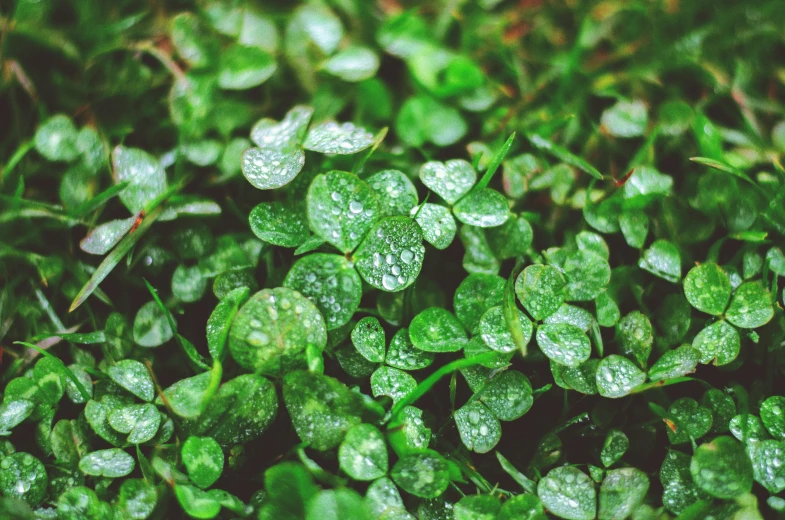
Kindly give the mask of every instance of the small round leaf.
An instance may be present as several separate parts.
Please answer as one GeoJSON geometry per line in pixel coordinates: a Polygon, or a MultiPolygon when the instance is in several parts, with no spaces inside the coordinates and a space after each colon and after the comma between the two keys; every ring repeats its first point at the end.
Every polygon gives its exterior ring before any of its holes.
{"type": "Polygon", "coordinates": [[[506,222],[509,217],[509,205],[506,198],[500,193],[492,189],[486,188],[482,188],[471,192],[456,203],[453,209],[456,218],[463,223],[474,226],[485,228],[500,226],[506,222]]]}
{"type": "Polygon", "coordinates": [[[28,453],[18,452],[3,457],[0,461],[0,489],[4,496],[21,499],[32,507],[39,505],[46,495],[48,483],[47,471],[39,459],[28,453]]]}
{"type": "Polygon", "coordinates": [[[447,207],[441,205],[429,203],[426,203],[421,206],[417,206],[411,209],[410,215],[415,218],[422,230],[424,239],[436,248],[441,250],[445,249],[453,242],[457,230],[457,226],[451,212],[447,207]]]}
{"type": "Polygon", "coordinates": [[[555,515],[568,520],[594,520],[596,513],[596,492],[591,479],[577,468],[568,466],[553,468],[538,484],[537,493],[545,508],[555,515]]]}
{"type": "Polygon", "coordinates": [[[422,498],[435,498],[443,494],[450,482],[450,471],[447,461],[440,455],[433,451],[428,450],[421,453],[407,455],[398,460],[391,473],[392,480],[402,489],[412,495],[422,498]]]}
{"type": "Polygon", "coordinates": [[[377,219],[379,212],[376,196],[368,184],[348,172],[332,171],[315,178],[311,184],[307,196],[307,212],[311,229],[319,236],[343,252],[348,253],[355,249],[377,219]]]}
{"type": "Polygon", "coordinates": [[[305,367],[305,350],[309,345],[322,351],[327,341],[326,328],[323,317],[312,303],[298,292],[287,288],[263,289],[254,295],[238,310],[229,335],[229,351],[238,364],[245,369],[271,375],[280,375],[295,368],[305,367]]]}
{"type": "Polygon", "coordinates": [[[556,312],[565,300],[566,292],[566,282],[561,273],[555,267],[539,264],[527,266],[519,275],[515,282],[515,292],[524,307],[535,320],[541,320],[556,312]]]}
{"type": "Polygon", "coordinates": [[[341,469],[353,479],[363,481],[373,480],[383,477],[388,472],[388,456],[385,439],[379,429],[369,424],[359,424],[348,431],[338,450],[338,458],[341,469]]]}
{"type": "Polygon", "coordinates": [[[646,378],[646,374],[639,369],[636,365],[626,358],[618,355],[611,355],[602,359],[598,368],[596,377],[597,387],[601,396],[612,398],[619,398],[629,394],[631,390],[645,382],[646,378]]]}
{"type": "Polygon", "coordinates": [[[189,436],[183,444],[181,451],[183,463],[187,470],[190,480],[200,488],[206,488],[211,486],[222,474],[224,462],[224,455],[219,444],[212,437],[205,437],[189,436]]]}
{"type": "Polygon", "coordinates": [[[262,202],[252,209],[249,215],[249,221],[252,232],[261,240],[274,245],[291,248],[300,246],[310,235],[305,207],[303,204],[294,202],[275,202],[262,202]]]}
{"type": "Polygon", "coordinates": [[[476,181],[476,173],[471,165],[467,161],[460,159],[453,159],[445,162],[431,161],[422,165],[419,174],[421,180],[425,186],[445,200],[448,204],[453,205],[471,190],[476,181]]]}
{"type": "Polygon", "coordinates": [[[461,324],[455,316],[444,308],[436,307],[431,307],[417,314],[411,322],[409,329],[409,334],[411,341],[416,348],[428,352],[453,352],[462,349],[468,341],[466,334],[461,324]]]}
{"type": "Polygon", "coordinates": [[[729,279],[723,270],[715,263],[707,262],[692,268],[684,279],[684,292],[687,299],[692,306],[701,311],[716,316],[722,314],[727,306],[731,295],[731,287],[729,279]]]}
{"type": "Polygon", "coordinates": [[[84,456],[79,462],[79,469],[87,475],[96,476],[101,476],[111,478],[117,478],[127,475],[133,471],[135,464],[134,459],[124,451],[118,448],[107,449],[95,451],[84,456]]]}
{"type": "Polygon", "coordinates": [[[536,333],[537,344],[545,355],[554,362],[570,367],[577,367],[588,359],[591,354],[591,344],[588,337],[581,329],[566,323],[549,323],[539,326],[536,333]]]}
{"type": "Polygon", "coordinates": [[[328,330],[334,330],[348,323],[359,306],[362,295],[362,282],[356,271],[343,256],[323,253],[316,253],[301,258],[292,266],[284,281],[282,286],[298,291],[316,305],[324,318],[328,330]]]}
{"type": "Polygon", "coordinates": [[[496,417],[485,405],[477,400],[463,406],[455,412],[455,421],[463,444],[469,449],[479,453],[486,453],[495,447],[501,438],[502,433],[499,421],[496,417]]]}
{"type": "Polygon", "coordinates": [[[700,362],[705,364],[713,362],[717,365],[722,365],[730,363],[738,356],[740,349],[740,338],[738,332],[735,328],[724,321],[718,321],[707,326],[698,333],[693,340],[692,346],[700,352],[700,362]]]}
{"type": "Polygon", "coordinates": [[[730,436],[721,436],[698,447],[691,460],[690,471],[694,482],[704,491],[712,496],[722,499],[731,499],[750,492],[753,482],[753,469],[749,458],[742,444],[730,436]]]}
{"type": "Polygon", "coordinates": [[[370,316],[361,319],[354,327],[351,333],[351,340],[354,346],[357,350],[364,358],[373,363],[379,363],[383,362],[385,358],[386,342],[385,333],[377,318],[370,316]]]}
{"type": "Polygon", "coordinates": [[[274,150],[258,148],[250,148],[242,154],[242,172],[250,184],[261,190],[266,190],[279,188],[291,182],[300,172],[304,166],[305,158],[302,149],[274,150]]]}
{"type": "Polygon", "coordinates": [[[303,147],[308,150],[328,154],[353,154],[371,146],[374,141],[374,135],[362,128],[356,126],[352,123],[337,123],[333,121],[328,121],[312,127],[307,134],[303,147]]]}
{"type": "Polygon", "coordinates": [[[773,318],[774,314],[774,310],[771,303],[771,297],[769,292],[760,281],[755,282],[746,282],[740,285],[735,291],[726,315],[729,322],[741,328],[755,328],[763,326],[773,318]]]}
{"type": "Polygon", "coordinates": [[[143,347],[157,347],[168,341],[174,336],[174,332],[171,327],[167,318],[154,300],[143,305],[136,314],[133,325],[133,333],[134,341],[139,345],[143,347]]]}
{"type": "MultiPolygon", "coordinates": [[[[513,338],[506,320],[503,307],[500,305],[489,309],[482,315],[479,327],[479,331],[484,342],[489,348],[495,351],[503,353],[509,353],[514,351],[518,346],[513,338]]],[[[533,325],[523,312],[515,308],[522,330],[525,344],[528,344],[531,339],[533,332],[533,325]]]]}
{"type": "Polygon", "coordinates": [[[422,243],[422,232],[420,226],[413,220],[407,217],[386,217],[378,221],[355,251],[356,268],[365,281],[375,288],[391,292],[401,291],[413,283],[419,274],[423,261],[425,249],[422,243]]]}

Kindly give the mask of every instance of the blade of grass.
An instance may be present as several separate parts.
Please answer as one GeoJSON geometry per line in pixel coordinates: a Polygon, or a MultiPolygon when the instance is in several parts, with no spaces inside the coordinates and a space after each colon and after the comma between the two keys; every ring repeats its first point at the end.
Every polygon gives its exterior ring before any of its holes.
{"type": "Polygon", "coordinates": [[[85,387],[73,373],[62,361],[45,350],[37,346],[26,342],[18,341],[14,343],[36,350],[42,355],[56,361],[60,370],[66,377],[72,381],[83,398],[85,402],[90,400],[91,396],[85,387]]]}
{"type": "MultiPolygon", "coordinates": [[[[157,291],[145,278],[143,280],[148,290],[159,308],[166,318],[172,331],[174,332],[176,340],[191,362],[196,366],[204,371],[210,370],[210,367],[202,356],[197,352],[195,347],[192,343],[177,332],[177,327],[175,322],[169,311],[165,306],[158,295],[157,291]]],[[[220,383],[220,374],[219,381],[220,383]]]]}
{"type": "Polygon", "coordinates": [[[527,137],[534,147],[552,155],[558,159],[583,171],[596,179],[601,180],[604,178],[602,173],[584,159],[574,154],[565,148],[542,137],[536,134],[527,135],[527,137]]]}
{"type": "Polygon", "coordinates": [[[489,184],[500,165],[511,148],[516,136],[516,132],[513,132],[495,155],[489,165],[481,180],[475,185],[474,190],[484,189],[489,184]]]}

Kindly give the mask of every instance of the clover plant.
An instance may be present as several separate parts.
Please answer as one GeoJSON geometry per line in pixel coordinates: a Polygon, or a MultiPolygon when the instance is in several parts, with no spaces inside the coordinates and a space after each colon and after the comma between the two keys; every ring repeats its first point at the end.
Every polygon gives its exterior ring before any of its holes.
{"type": "Polygon", "coordinates": [[[0,518],[75,520],[194,518],[338,520],[624,520],[785,518],[785,112],[782,56],[785,11],[779,2],[521,2],[494,0],[429,2],[184,0],[179,2],[14,0],[0,18],[0,518]]]}

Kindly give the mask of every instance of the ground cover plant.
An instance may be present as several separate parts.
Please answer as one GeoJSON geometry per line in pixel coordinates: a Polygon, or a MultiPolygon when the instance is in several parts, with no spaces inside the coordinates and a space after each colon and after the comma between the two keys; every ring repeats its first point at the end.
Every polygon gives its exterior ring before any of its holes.
{"type": "Polygon", "coordinates": [[[177,518],[502,520],[523,519],[752,519],[785,517],[785,326],[784,305],[785,155],[785,12],[778,1],[757,2],[450,0],[432,2],[329,0],[307,2],[0,0],[0,390],[0,517],[18,519],[160,519],[177,518]]]}

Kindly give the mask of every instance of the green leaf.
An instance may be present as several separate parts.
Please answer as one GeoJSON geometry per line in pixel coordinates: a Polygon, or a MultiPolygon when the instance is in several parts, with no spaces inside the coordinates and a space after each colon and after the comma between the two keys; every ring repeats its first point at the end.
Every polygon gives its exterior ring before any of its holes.
{"type": "Polygon", "coordinates": [[[731,437],[721,436],[698,447],[691,460],[690,471],[694,481],[702,490],[714,497],[724,499],[731,499],[751,491],[753,480],[753,468],[742,444],[731,437]]]}
{"type": "Polygon", "coordinates": [[[261,240],[274,245],[290,248],[294,248],[303,244],[310,236],[307,219],[307,214],[304,204],[295,202],[275,202],[262,202],[252,209],[249,215],[249,221],[252,232],[261,240]]]}
{"type": "Polygon", "coordinates": [[[645,104],[642,100],[637,99],[630,101],[620,100],[617,103],[603,111],[601,118],[601,123],[604,129],[614,137],[629,138],[642,136],[645,132],[648,121],[647,108],[645,104]]]}
{"type": "Polygon", "coordinates": [[[407,217],[387,217],[379,220],[366,236],[354,254],[356,268],[365,281],[375,288],[391,292],[401,291],[413,283],[419,274],[422,265],[425,249],[422,243],[422,232],[420,226],[413,220],[407,217]]]}
{"type": "Polygon", "coordinates": [[[221,509],[221,503],[211,494],[196,487],[182,484],[178,484],[174,486],[174,492],[182,508],[190,517],[200,519],[210,519],[216,517],[221,509]]]}
{"type": "Polygon", "coordinates": [[[718,321],[707,326],[698,333],[693,340],[692,347],[700,352],[700,362],[704,364],[713,363],[717,365],[723,365],[732,362],[738,355],[740,351],[740,339],[738,331],[735,328],[724,321],[718,321]]]}
{"type": "Polygon", "coordinates": [[[584,159],[575,155],[565,148],[542,137],[536,134],[527,135],[527,137],[536,149],[549,153],[561,161],[575,167],[597,179],[602,180],[603,176],[600,172],[584,159]]]}
{"type": "Polygon", "coordinates": [[[496,520],[501,504],[497,497],[488,495],[468,495],[463,497],[454,505],[453,513],[455,520],[496,520]]]}
{"type": "Polygon", "coordinates": [[[221,52],[220,61],[217,78],[218,84],[222,89],[233,90],[245,90],[260,85],[269,79],[277,70],[276,60],[262,48],[240,45],[231,45],[221,52]]]}
{"type": "Polygon", "coordinates": [[[348,518],[360,520],[371,520],[368,510],[360,495],[356,491],[346,488],[338,488],[330,490],[322,490],[307,503],[305,520],[340,520],[348,518]]]}
{"type": "Polygon", "coordinates": [[[600,458],[604,467],[608,468],[624,456],[630,446],[630,441],[625,433],[617,429],[611,429],[608,433],[606,437],[600,454],[600,458]]]}
{"type": "Polygon", "coordinates": [[[312,302],[319,310],[324,318],[328,330],[334,330],[348,323],[359,306],[362,295],[362,282],[357,272],[345,258],[339,255],[316,253],[301,258],[292,266],[283,283],[284,287],[298,291],[312,302]]]}
{"type": "Polygon", "coordinates": [[[634,468],[622,468],[608,471],[601,485],[599,496],[599,507],[598,518],[604,520],[611,520],[623,518],[627,518],[636,511],[643,502],[649,488],[649,479],[641,470],[634,468]]]}
{"type": "Polygon", "coordinates": [[[629,360],[619,355],[610,355],[601,360],[597,372],[597,386],[600,395],[604,397],[615,398],[622,397],[630,393],[632,389],[639,385],[644,383],[647,375],[643,372],[629,360]]]}
{"type": "Polygon", "coordinates": [[[370,380],[371,387],[374,397],[378,397],[383,395],[388,396],[392,399],[393,403],[397,403],[412,393],[417,386],[416,380],[410,375],[402,370],[386,366],[381,366],[372,373],[370,380]]]}
{"type": "Polygon", "coordinates": [[[649,219],[645,212],[639,209],[625,209],[619,216],[619,225],[626,242],[631,247],[639,249],[643,248],[649,231],[649,219]]]}
{"type": "Polygon", "coordinates": [[[498,274],[500,269],[500,262],[495,256],[488,243],[483,229],[478,227],[463,225],[459,231],[460,238],[465,250],[463,261],[463,268],[470,273],[498,274]]]}
{"type": "Polygon", "coordinates": [[[590,359],[576,367],[567,367],[551,362],[552,371],[555,365],[561,370],[561,377],[563,382],[572,389],[587,395],[594,395],[598,393],[596,382],[596,375],[600,360],[598,359],[590,359]]]}
{"type": "Polygon", "coordinates": [[[648,374],[650,381],[663,381],[684,376],[690,373],[694,372],[701,357],[701,352],[689,345],[685,344],[675,349],[667,351],[653,364],[649,370],[648,374]]]}
{"type": "Polygon", "coordinates": [[[67,115],[59,114],[49,118],[39,125],[33,139],[36,150],[43,156],[50,161],[58,161],[71,162],[78,158],[79,152],[77,145],[78,133],[71,119],[67,115]]]}
{"type": "Polygon", "coordinates": [[[111,515],[112,511],[108,504],[101,502],[94,490],[84,486],[78,486],[65,490],[57,499],[56,510],[58,519],[62,519],[73,520],[77,519],[98,520],[106,517],[107,513],[111,515]]]}
{"type": "Polygon", "coordinates": [[[495,447],[501,438],[502,433],[499,421],[496,417],[485,405],[478,401],[473,401],[458,409],[455,413],[455,421],[463,444],[469,449],[478,453],[486,453],[495,447]]]}
{"type": "Polygon", "coordinates": [[[338,52],[325,62],[321,67],[330,74],[348,82],[359,82],[373,77],[376,73],[380,64],[379,58],[373,50],[364,46],[350,46],[338,52]]]}
{"type": "MultiPolygon", "coordinates": [[[[353,328],[351,334],[351,340],[354,346],[357,350],[364,358],[373,363],[379,363],[383,362],[385,358],[386,342],[385,333],[377,318],[370,316],[361,319],[353,328]]],[[[399,337],[398,332],[394,337],[399,337]]],[[[408,334],[406,339],[408,342],[408,334]]]]}
{"type": "Polygon", "coordinates": [[[130,405],[113,409],[109,414],[107,419],[110,426],[115,430],[121,433],[128,434],[127,442],[131,444],[140,444],[149,441],[154,438],[159,429],[161,422],[161,415],[153,404],[143,404],[141,405],[130,405]]]}
{"type": "Polygon", "coordinates": [[[466,334],[459,320],[451,312],[439,307],[431,307],[416,315],[409,326],[409,334],[412,344],[418,349],[428,352],[453,352],[462,349],[468,341],[466,334]]]}
{"type": "Polygon", "coordinates": [[[436,204],[425,203],[421,206],[416,206],[411,209],[411,214],[422,229],[424,239],[436,248],[441,250],[445,249],[453,242],[457,230],[457,226],[451,212],[444,206],[436,204]]]}
{"type": "Polygon", "coordinates": [[[4,496],[20,499],[34,507],[42,502],[47,492],[48,478],[46,469],[39,459],[28,453],[18,452],[3,457],[0,461],[0,489],[4,496]]]}
{"type": "Polygon", "coordinates": [[[428,367],[432,364],[435,358],[435,353],[426,352],[415,347],[411,342],[408,329],[402,328],[395,333],[390,343],[384,362],[388,365],[406,371],[416,370],[428,367]]]}
{"type": "Polygon", "coordinates": [[[366,492],[365,501],[375,518],[382,518],[385,513],[390,513],[400,511],[405,511],[405,506],[398,490],[394,483],[388,477],[383,477],[376,480],[369,485],[366,492]]]}
{"type": "Polygon", "coordinates": [[[115,508],[115,515],[122,519],[141,519],[148,518],[153,512],[156,506],[158,499],[158,493],[155,486],[142,479],[127,479],[121,484],[115,508]]]}
{"type": "Polygon", "coordinates": [[[327,339],[325,322],[318,310],[309,300],[296,291],[286,288],[262,289],[253,295],[238,311],[229,334],[229,352],[242,368],[260,373],[271,375],[279,375],[296,368],[305,367],[305,350],[308,345],[321,350],[325,347],[327,339]]]}
{"type": "Polygon", "coordinates": [[[492,307],[502,304],[504,293],[505,282],[503,278],[493,274],[471,273],[461,282],[455,292],[453,303],[456,315],[469,333],[476,334],[479,330],[480,320],[486,311],[492,307]]]}
{"type": "Polygon", "coordinates": [[[273,150],[291,150],[300,144],[305,136],[306,130],[314,111],[310,106],[298,105],[288,111],[282,120],[278,122],[268,118],[264,118],[255,123],[250,134],[250,138],[259,148],[273,150]]]}
{"type": "MultiPolygon", "coordinates": [[[[236,377],[221,385],[201,416],[199,424],[193,433],[214,438],[225,449],[259,438],[274,420],[278,409],[278,400],[275,387],[269,380],[254,374],[244,374],[236,377]]],[[[209,382],[209,374],[205,373],[205,380],[209,382]]]]}
{"type": "Polygon", "coordinates": [[[79,462],[79,469],[87,475],[96,476],[101,476],[109,478],[117,478],[127,475],[133,471],[135,464],[134,459],[124,451],[118,448],[107,449],[95,451],[84,456],[79,462]]]}
{"type": "Polygon", "coordinates": [[[557,363],[570,367],[577,367],[588,359],[591,354],[591,344],[588,337],[581,329],[566,323],[550,323],[539,326],[536,333],[537,344],[548,358],[557,363]]]}
{"type": "Polygon", "coordinates": [[[521,216],[517,216],[510,214],[508,219],[500,226],[486,229],[486,235],[489,246],[500,260],[524,256],[531,246],[533,239],[533,233],[532,228],[528,221],[521,216]]]}
{"type": "Polygon", "coordinates": [[[410,453],[421,452],[428,447],[431,439],[431,431],[425,424],[423,420],[423,410],[412,406],[403,406],[395,418],[394,429],[392,423],[387,435],[391,446],[396,452],[399,457],[403,456],[410,453]]]}
{"type": "Polygon", "coordinates": [[[563,323],[572,325],[586,332],[590,329],[594,318],[590,312],[582,308],[565,303],[561,305],[556,312],[545,318],[544,323],[549,324],[554,324],[563,323]]]}
{"type": "Polygon", "coordinates": [[[524,415],[531,408],[533,401],[532,388],[528,378],[522,373],[515,370],[508,370],[495,376],[476,392],[480,394],[480,399],[497,418],[502,421],[512,421],[524,415]]]}
{"type": "Polygon", "coordinates": [[[669,426],[666,430],[671,444],[676,444],[685,443],[699,439],[708,433],[711,429],[713,421],[713,417],[710,409],[701,405],[693,399],[688,397],[683,397],[673,402],[667,411],[676,419],[675,424],[675,429],[669,426]]]}
{"type": "Polygon", "coordinates": [[[726,314],[727,320],[732,324],[738,327],[751,329],[763,326],[773,318],[774,312],[771,302],[771,297],[769,291],[763,286],[761,282],[746,282],[740,285],[734,293],[726,314]]]}
{"type": "Polygon", "coordinates": [[[535,320],[540,320],[547,317],[556,312],[565,300],[566,292],[566,282],[561,273],[555,267],[539,264],[535,264],[527,267],[519,274],[515,282],[515,292],[524,307],[535,320]]]}
{"type": "Polygon", "coordinates": [[[313,449],[320,451],[326,451],[339,445],[348,430],[353,426],[361,422],[360,415],[362,408],[360,397],[336,379],[317,373],[302,371],[291,371],[284,376],[283,395],[284,402],[298,436],[313,449]]]}
{"type": "Polygon", "coordinates": [[[138,213],[145,208],[150,203],[166,192],[167,184],[166,175],[160,162],[146,152],[140,149],[121,146],[116,146],[112,153],[112,161],[115,184],[128,183],[126,188],[119,195],[120,201],[133,213],[138,213]]]}
{"type": "MultiPolygon", "coordinates": [[[[514,339],[506,321],[504,310],[502,306],[498,305],[489,309],[482,315],[479,326],[479,331],[483,341],[489,348],[497,352],[506,353],[512,352],[520,347],[514,339]]],[[[533,325],[523,312],[515,308],[515,310],[523,332],[524,342],[524,346],[530,342],[533,332],[533,325]]]]}
{"type": "Polygon", "coordinates": [[[752,463],[754,479],[758,482],[772,494],[776,494],[785,489],[785,465],[783,465],[783,457],[785,457],[785,442],[774,440],[765,440],[750,446],[750,456],[752,463]]]}
{"type": "Polygon", "coordinates": [[[567,252],[562,249],[546,251],[546,257],[549,263],[561,270],[567,285],[565,299],[569,301],[587,301],[595,299],[603,291],[610,281],[611,270],[607,260],[601,256],[589,250],[580,250],[567,252]]]}
{"type": "Polygon", "coordinates": [[[647,361],[651,352],[654,340],[653,329],[651,323],[647,317],[639,311],[633,311],[620,320],[617,326],[618,338],[621,343],[622,351],[626,356],[631,357],[644,369],[647,365],[647,361]]]}
{"type": "Polygon", "coordinates": [[[314,233],[333,245],[344,253],[349,253],[358,246],[378,218],[379,210],[375,194],[368,184],[348,172],[331,171],[315,178],[311,184],[307,196],[307,209],[309,224],[314,233]]]}
{"type": "Polygon", "coordinates": [[[5,436],[10,434],[11,430],[31,415],[35,407],[35,403],[29,400],[23,399],[5,399],[0,406],[0,436],[5,436]]]}
{"type": "Polygon", "coordinates": [[[530,494],[520,494],[507,499],[501,507],[497,520],[544,520],[547,518],[544,512],[543,506],[540,500],[536,495],[530,494]]]}
{"type": "Polygon", "coordinates": [[[118,362],[107,370],[109,377],[116,383],[144,401],[151,402],[154,397],[154,387],[152,379],[145,365],[139,361],[127,359],[118,362]]]}
{"type": "Polygon", "coordinates": [[[584,473],[574,467],[565,466],[552,469],[538,484],[537,493],[544,507],[552,513],[562,518],[573,520],[591,520],[595,518],[596,512],[596,493],[591,479],[584,473]]]}
{"type": "Polygon", "coordinates": [[[188,303],[192,303],[200,300],[206,291],[207,285],[207,279],[203,276],[199,266],[186,266],[181,264],[175,270],[172,277],[171,289],[173,296],[182,302],[188,303]]]}
{"type": "Polygon", "coordinates": [[[155,400],[155,404],[162,405],[166,399],[167,407],[173,412],[181,417],[188,418],[196,418],[201,412],[203,408],[203,404],[210,382],[211,373],[205,371],[199,375],[178,380],[162,392],[163,398],[159,395],[155,400]]]}
{"type": "Polygon", "coordinates": [[[332,121],[328,121],[311,127],[307,134],[303,147],[307,150],[327,154],[347,155],[356,153],[369,147],[374,144],[374,137],[372,133],[349,122],[339,123],[332,121]]]}
{"type": "Polygon", "coordinates": [[[174,332],[167,318],[158,306],[156,302],[152,301],[143,305],[136,314],[133,325],[133,337],[135,342],[140,346],[150,348],[157,347],[167,342],[174,336],[174,332]]]}
{"type": "Polygon", "coordinates": [[[288,149],[275,149],[249,148],[242,154],[242,173],[251,185],[260,190],[266,190],[279,188],[290,183],[301,171],[305,162],[305,156],[302,150],[298,148],[288,149]]]}
{"type": "Polygon", "coordinates": [[[217,41],[197,16],[192,13],[186,12],[173,17],[171,24],[171,40],[180,57],[195,68],[202,68],[212,65],[218,57],[217,41]]]}
{"type": "Polygon", "coordinates": [[[675,245],[668,241],[664,240],[657,240],[644,252],[638,264],[639,267],[661,278],[673,283],[677,283],[681,277],[681,258],[679,250],[675,245]]]}
{"type": "Polygon", "coordinates": [[[722,314],[727,306],[731,295],[731,286],[728,277],[722,269],[715,263],[707,262],[692,268],[684,279],[684,292],[687,299],[692,306],[703,312],[717,316],[722,314]]]}
{"type": "Polygon", "coordinates": [[[468,128],[467,122],[456,108],[442,103],[426,95],[411,96],[402,104],[395,121],[395,131],[402,141],[411,146],[421,146],[426,142],[430,142],[439,147],[445,147],[454,144],[466,135],[468,128]]]}
{"type": "Polygon", "coordinates": [[[500,226],[506,222],[509,216],[509,206],[505,197],[495,190],[488,188],[472,191],[455,204],[453,210],[457,219],[466,224],[483,228],[500,226]]]}
{"type": "Polygon", "coordinates": [[[768,398],[761,403],[760,412],[760,417],[768,432],[776,439],[781,441],[785,439],[785,397],[776,395],[768,398]]]}
{"type": "Polygon", "coordinates": [[[359,424],[350,429],[339,447],[338,458],[341,469],[353,479],[363,481],[373,480],[386,476],[388,469],[388,457],[385,439],[381,432],[375,426],[368,424],[359,424]]]}
{"type": "Polygon", "coordinates": [[[420,453],[410,454],[400,458],[393,468],[391,474],[391,478],[401,489],[414,496],[422,498],[435,498],[445,493],[450,481],[450,473],[447,461],[439,454],[429,449],[420,453]]]}
{"type": "Polygon", "coordinates": [[[452,205],[467,194],[475,184],[477,176],[473,167],[466,161],[462,159],[453,159],[445,162],[431,161],[422,165],[419,172],[420,179],[426,187],[444,199],[448,204],[452,205]]]}
{"type": "Polygon", "coordinates": [[[110,221],[99,226],[90,231],[80,242],[80,248],[87,253],[97,255],[103,255],[109,252],[130,230],[138,217],[132,217],[130,218],[110,221]]]}
{"type": "Polygon", "coordinates": [[[734,437],[748,445],[756,443],[760,441],[769,439],[768,433],[763,423],[759,417],[751,414],[741,414],[733,417],[729,423],[729,429],[734,437]]]}
{"type": "Polygon", "coordinates": [[[212,358],[222,362],[225,356],[225,351],[232,323],[241,305],[249,298],[249,287],[238,287],[230,292],[221,299],[207,320],[206,335],[208,349],[212,358]]]}
{"type": "Polygon", "coordinates": [[[387,169],[378,172],[364,179],[378,197],[380,216],[389,216],[408,215],[414,211],[419,199],[416,188],[408,176],[399,170],[387,169]]]}
{"type": "Polygon", "coordinates": [[[211,486],[221,475],[223,471],[224,461],[224,455],[219,444],[212,437],[203,437],[191,436],[186,439],[181,448],[182,460],[187,470],[190,480],[200,488],[206,488],[211,486]]]}

